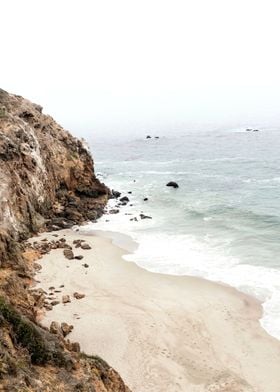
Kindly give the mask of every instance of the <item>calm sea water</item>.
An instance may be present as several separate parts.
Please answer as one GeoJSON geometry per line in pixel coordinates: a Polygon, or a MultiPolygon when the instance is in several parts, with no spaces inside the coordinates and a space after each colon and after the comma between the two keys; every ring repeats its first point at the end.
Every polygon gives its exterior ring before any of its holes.
{"type": "Polygon", "coordinates": [[[227,283],[263,301],[264,315],[261,324],[271,334],[280,338],[280,156],[280,132],[274,131],[251,132],[241,131],[215,131],[211,132],[187,132],[183,135],[148,139],[143,138],[106,141],[96,140],[92,143],[92,149],[95,160],[95,169],[101,179],[110,187],[120,191],[125,195],[130,191],[129,197],[131,202],[116,215],[106,215],[96,224],[92,224],[91,228],[120,231],[130,235],[139,243],[138,251],[125,257],[149,270],[173,274],[185,274],[203,277],[214,281],[227,283]],[[164,185],[171,180],[180,184],[178,189],[169,188],[164,185]],[[139,212],[152,216],[151,220],[139,220],[139,212]],[[134,217],[138,217],[138,222],[130,221],[134,217]],[[149,200],[143,201],[146,196],[149,200]]]}

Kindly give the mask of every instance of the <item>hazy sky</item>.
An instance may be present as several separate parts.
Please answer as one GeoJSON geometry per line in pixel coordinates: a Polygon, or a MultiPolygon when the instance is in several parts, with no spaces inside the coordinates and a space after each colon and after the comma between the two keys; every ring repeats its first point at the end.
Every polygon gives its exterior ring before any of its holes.
{"type": "Polygon", "coordinates": [[[168,0],[97,0],[3,0],[1,4],[1,75],[1,88],[22,95],[44,106],[44,111],[49,113],[70,130],[84,134],[88,132],[112,134],[121,131],[134,133],[145,132],[165,133],[170,130],[195,128],[229,126],[278,126],[280,122],[280,2],[269,0],[168,0]]]}

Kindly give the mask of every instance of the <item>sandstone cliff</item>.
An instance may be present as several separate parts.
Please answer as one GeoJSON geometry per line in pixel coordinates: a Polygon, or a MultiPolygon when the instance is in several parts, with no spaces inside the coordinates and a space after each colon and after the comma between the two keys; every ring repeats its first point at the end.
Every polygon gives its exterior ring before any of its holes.
{"type": "Polygon", "coordinates": [[[72,224],[94,219],[101,215],[107,196],[107,188],[96,179],[94,175],[92,158],[83,143],[72,136],[60,126],[49,116],[42,114],[42,108],[18,96],[0,90],[0,211],[1,239],[0,258],[2,263],[6,261],[14,262],[13,246],[10,245],[11,241],[26,238],[44,226],[52,228],[67,227],[72,224]]]}
{"type": "Polygon", "coordinates": [[[38,326],[35,321],[35,311],[38,294],[30,289],[34,267],[34,261],[38,255],[25,249],[24,240],[39,231],[69,227],[87,220],[94,220],[101,215],[108,198],[108,189],[95,178],[92,157],[84,144],[72,136],[50,117],[42,113],[42,108],[19,96],[10,94],[0,89],[0,390],[9,391],[87,391],[106,392],[129,391],[118,374],[98,357],[88,357],[79,353],[78,345],[74,345],[38,326]]]}

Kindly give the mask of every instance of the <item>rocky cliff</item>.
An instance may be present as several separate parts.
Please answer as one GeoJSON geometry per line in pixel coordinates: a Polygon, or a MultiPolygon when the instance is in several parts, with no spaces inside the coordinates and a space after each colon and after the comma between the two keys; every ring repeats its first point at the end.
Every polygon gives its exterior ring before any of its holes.
{"type": "Polygon", "coordinates": [[[67,132],[50,117],[42,113],[42,107],[35,105],[19,96],[9,94],[0,89],[0,205],[1,243],[0,254],[1,262],[14,262],[13,241],[26,238],[43,227],[51,228],[68,227],[75,223],[81,223],[85,220],[93,220],[102,214],[102,210],[107,198],[107,188],[97,180],[94,174],[92,159],[85,145],[67,132]]]}
{"type": "Polygon", "coordinates": [[[42,108],[19,96],[10,94],[0,89],[0,328],[0,390],[7,391],[84,391],[107,392],[128,391],[120,377],[113,369],[98,357],[88,357],[79,353],[78,345],[65,340],[61,337],[55,336],[35,323],[35,311],[38,294],[31,288],[36,252],[26,249],[24,240],[41,230],[56,230],[98,218],[102,213],[108,198],[108,189],[95,178],[92,158],[84,143],[72,136],[50,117],[42,113],[42,108]]]}

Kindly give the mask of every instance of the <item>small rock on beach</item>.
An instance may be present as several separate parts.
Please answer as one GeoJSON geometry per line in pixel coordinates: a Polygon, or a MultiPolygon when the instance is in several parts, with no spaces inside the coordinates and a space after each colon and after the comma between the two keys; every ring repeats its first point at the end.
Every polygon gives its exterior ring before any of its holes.
{"type": "Polygon", "coordinates": [[[85,297],[85,294],[80,293],[76,292],[73,294],[74,298],[79,299],[81,299],[85,297]]]}
{"type": "Polygon", "coordinates": [[[74,255],[72,250],[70,249],[64,249],[63,253],[66,258],[70,260],[74,259],[74,255]]]}
{"type": "Polygon", "coordinates": [[[70,303],[71,301],[70,296],[68,295],[63,295],[62,298],[62,303],[67,304],[65,303],[70,303]]]}
{"type": "Polygon", "coordinates": [[[84,250],[88,250],[92,249],[90,245],[86,243],[82,243],[81,246],[82,249],[84,250]]]}

